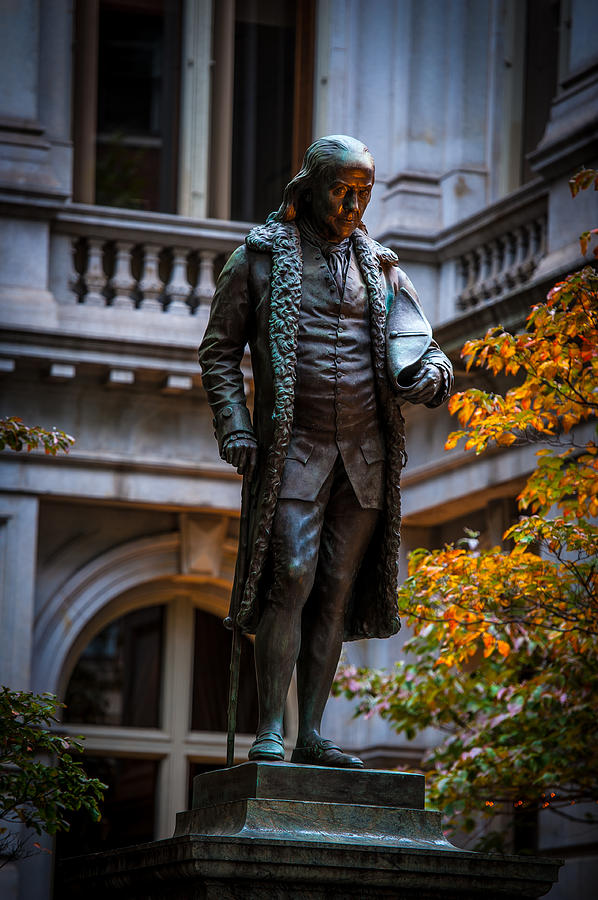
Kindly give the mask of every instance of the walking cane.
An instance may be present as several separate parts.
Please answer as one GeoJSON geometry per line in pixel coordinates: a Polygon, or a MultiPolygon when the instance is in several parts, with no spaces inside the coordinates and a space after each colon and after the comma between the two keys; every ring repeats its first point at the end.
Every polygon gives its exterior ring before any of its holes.
{"type": "Polygon", "coordinates": [[[250,499],[251,475],[243,475],[241,509],[238,551],[229,614],[223,623],[226,628],[232,631],[232,642],[230,666],[228,705],[227,759],[226,767],[233,767],[238,700],[239,677],[241,656],[241,628],[236,624],[236,620],[243,594],[247,575],[249,515],[250,499]]]}

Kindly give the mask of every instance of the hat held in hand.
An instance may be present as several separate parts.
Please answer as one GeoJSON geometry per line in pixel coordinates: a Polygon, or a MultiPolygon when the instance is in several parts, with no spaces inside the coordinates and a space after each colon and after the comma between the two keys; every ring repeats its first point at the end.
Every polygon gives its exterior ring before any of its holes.
{"type": "Polygon", "coordinates": [[[386,345],[388,374],[394,389],[398,392],[411,388],[415,376],[420,367],[422,358],[428,349],[432,340],[432,330],[418,302],[405,288],[401,287],[393,302],[386,323],[386,345]]]}

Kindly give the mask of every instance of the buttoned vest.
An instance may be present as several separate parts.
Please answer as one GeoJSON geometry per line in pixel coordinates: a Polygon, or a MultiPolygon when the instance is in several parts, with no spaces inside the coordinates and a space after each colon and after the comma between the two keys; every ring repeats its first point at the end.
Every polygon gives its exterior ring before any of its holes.
{"type": "Polygon", "coordinates": [[[352,250],[343,297],[320,250],[304,240],[302,244],[303,256],[302,296],[298,330],[293,432],[282,482],[280,498],[314,499],[340,452],[348,475],[361,505],[382,508],[384,450],[379,426],[372,358],[367,291],[352,250]]]}
{"type": "Polygon", "coordinates": [[[304,258],[301,307],[299,319],[295,392],[294,422],[298,427],[336,433],[340,438],[352,429],[368,428],[378,423],[371,349],[368,301],[366,289],[352,252],[344,293],[341,297],[336,283],[321,252],[305,241],[303,247],[304,258]]]}

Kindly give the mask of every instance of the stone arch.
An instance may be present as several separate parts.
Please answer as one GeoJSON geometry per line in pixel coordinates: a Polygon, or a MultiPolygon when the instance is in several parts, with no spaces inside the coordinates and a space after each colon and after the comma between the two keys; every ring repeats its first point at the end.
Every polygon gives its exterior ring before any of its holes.
{"type": "Polygon", "coordinates": [[[225,615],[230,587],[228,572],[214,578],[181,573],[181,533],[171,533],[133,540],[105,552],[74,573],[50,599],[37,616],[34,628],[33,670],[32,677],[33,690],[60,693],[67,673],[92,631],[96,631],[113,618],[139,606],[157,604],[179,592],[201,594],[198,604],[210,612],[225,615]]]}

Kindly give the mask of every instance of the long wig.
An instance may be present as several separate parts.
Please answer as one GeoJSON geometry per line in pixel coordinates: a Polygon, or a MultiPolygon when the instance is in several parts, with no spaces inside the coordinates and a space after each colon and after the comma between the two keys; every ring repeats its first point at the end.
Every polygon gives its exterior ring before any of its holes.
{"type": "MultiPolygon", "coordinates": [[[[316,140],[305,152],[301,169],[287,185],[284,191],[282,202],[278,210],[268,216],[268,221],[289,222],[301,217],[309,201],[309,194],[315,181],[339,165],[339,154],[346,154],[353,157],[362,155],[374,173],[374,161],[367,147],[355,138],[343,135],[329,135],[316,140]]],[[[366,232],[365,226],[360,222],[359,227],[366,232]]]]}

